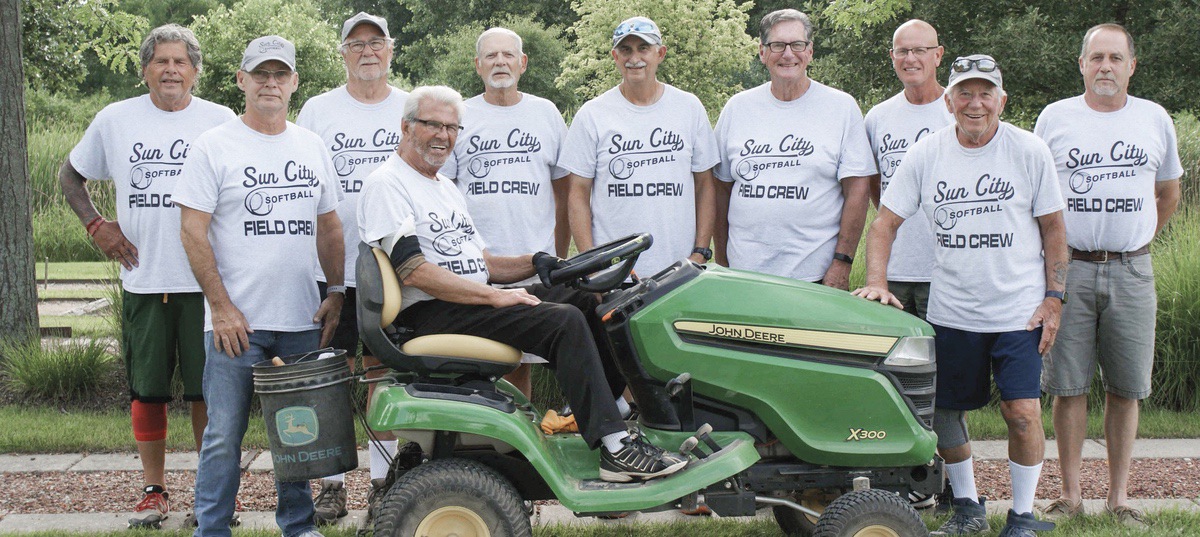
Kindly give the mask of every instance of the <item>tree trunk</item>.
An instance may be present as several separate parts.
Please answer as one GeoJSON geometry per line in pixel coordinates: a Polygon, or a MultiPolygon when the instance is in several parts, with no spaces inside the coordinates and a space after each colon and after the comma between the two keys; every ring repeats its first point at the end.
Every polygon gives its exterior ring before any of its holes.
{"type": "Polygon", "coordinates": [[[28,337],[36,337],[38,328],[35,270],[33,251],[31,203],[31,187],[27,162],[27,144],[24,101],[24,80],[21,51],[21,31],[20,0],[0,0],[0,300],[4,304],[0,309],[0,339],[22,341],[28,337]]]}

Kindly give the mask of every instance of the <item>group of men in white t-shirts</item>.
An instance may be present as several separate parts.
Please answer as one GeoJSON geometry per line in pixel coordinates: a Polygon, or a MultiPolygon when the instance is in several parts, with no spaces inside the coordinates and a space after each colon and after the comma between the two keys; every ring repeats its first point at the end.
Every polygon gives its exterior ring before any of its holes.
{"type": "MultiPolygon", "coordinates": [[[[1106,327],[1133,323],[1137,338],[1098,355],[1116,421],[1109,433],[1112,485],[1108,508],[1130,526],[1143,521],[1124,496],[1139,400],[1148,396],[1153,347],[1153,283],[1147,246],[1175,209],[1181,172],[1171,120],[1160,107],[1125,93],[1136,63],[1132,38],[1118,25],[1100,25],[1087,33],[1079,60],[1087,92],[1046,108],[1035,135],[998,120],[1006,101],[999,62],[986,54],[958,57],[944,89],[936,75],[944,52],[931,25],[915,19],[896,29],[889,55],[904,90],[863,115],[852,96],[807,78],[814,47],[812,22],[801,12],[785,8],[762,18],[759,55],[771,79],[728,100],[714,128],[696,96],[657,80],[668,49],[654,20],[634,16],[615,27],[611,53],[622,82],[581,107],[568,128],[555,104],[516,88],[529,63],[518,34],[491,28],[477,38],[475,65],[486,91],[464,102],[448,87],[424,87],[409,94],[387,83],[394,47],[385,19],[361,12],[343,23],[340,48],[348,83],[307,100],[294,125],[286,121],[288,100],[300,82],[292,43],[269,35],[248,44],[237,77],[247,101],[243,117],[189,94],[200,64],[199,45],[189,31],[173,24],[154,30],[142,48],[143,75],[151,94],[112,105],[99,114],[59,174],[69,201],[106,255],[121,262],[127,304],[125,333],[165,333],[179,341],[178,359],[165,342],[125,337],[134,426],[148,481],[130,526],[157,526],[169,512],[160,463],[169,394],[144,370],[183,369],[201,453],[196,502],[197,535],[227,534],[235,516],[239,449],[249,415],[250,364],[327,345],[357,351],[354,266],[360,240],[385,249],[406,286],[401,320],[428,332],[479,332],[540,355],[555,368],[587,441],[602,450],[601,477],[613,481],[661,478],[682,468],[683,461],[623,428],[630,411],[591,297],[538,286],[538,276],[562,264],[572,238],[580,252],[632,233],[651,231],[655,246],[639,258],[638,271],[649,276],[682,259],[768,273],[846,289],[870,201],[880,210],[869,234],[867,284],[854,294],[906,309],[933,323],[937,336],[939,453],[946,459],[954,513],[938,534],[968,534],[988,529],[975,486],[964,412],[987,404],[994,376],[1010,431],[1014,503],[1002,535],[1025,535],[1051,527],[1033,517],[1033,500],[1044,450],[1039,403],[1041,389],[1055,396],[1055,426],[1064,465],[1063,496],[1044,510],[1048,517],[1080,514],[1079,470],[1080,418],[1099,346],[1112,347],[1106,327]],[[86,180],[117,179],[119,225],[97,214],[83,185],[86,180]],[[1108,308],[1109,279],[1118,287],[1138,285],[1108,308]],[[514,322],[540,338],[507,335],[514,322]],[[549,332],[570,345],[540,343],[549,332]]],[[[277,521],[287,535],[306,535],[346,514],[345,476],[328,476],[313,504],[307,483],[278,483],[277,521]]],[[[371,506],[377,502],[397,441],[387,434],[370,448],[371,506]]],[[[527,365],[508,377],[528,395],[527,365]]],[[[364,366],[378,364],[364,345],[364,366]]]]}

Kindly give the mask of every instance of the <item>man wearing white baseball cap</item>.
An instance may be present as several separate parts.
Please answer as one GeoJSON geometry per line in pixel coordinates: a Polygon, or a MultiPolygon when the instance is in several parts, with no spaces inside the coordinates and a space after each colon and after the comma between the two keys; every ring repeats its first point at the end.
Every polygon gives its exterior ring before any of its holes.
{"type": "Polygon", "coordinates": [[[1041,357],[1056,341],[1068,267],[1062,198],[1050,149],[1037,136],[999,120],[1006,101],[999,64],[988,55],[971,55],[954,60],[944,100],[955,119],[955,128],[944,128],[924,137],[909,149],[882,197],[879,213],[868,234],[867,286],[855,291],[855,295],[900,307],[900,303],[888,289],[887,266],[898,227],[922,210],[935,234],[935,264],[926,320],[934,326],[938,376],[934,429],[954,495],[952,516],[934,535],[967,535],[989,530],[985,508],[977,493],[965,413],[988,404],[993,379],[1001,395],[1001,411],[1008,427],[1013,504],[1000,537],[1030,537],[1055,525],[1035,519],[1032,508],[1045,450],[1040,401],[1041,357]]]}
{"type": "MultiPolygon", "coordinates": [[[[192,269],[206,297],[205,334],[206,357],[203,384],[209,420],[204,433],[196,480],[196,536],[227,536],[240,480],[240,446],[248,423],[252,393],[252,365],[263,360],[315,350],[331,340],[345,296],[332,288],[343,286],[343,236],[336,209],[341,193],[334,168],[320,137],[287,121],[288,101],[298,85],[294,45],[280,36],[266,36],[251,41],[244,53],[236,81],[245,94],[245,114],[199,135],[191,146],[173,200],[181,209],[181,238],[192,269]],[[319,262],[332,291],[322,300],[313,281],[313,267],[319,262]]],[[[277,482],[276,521],[286,537],[320,535],[315,528],[313,503],[308,481],[277,482]]]]}

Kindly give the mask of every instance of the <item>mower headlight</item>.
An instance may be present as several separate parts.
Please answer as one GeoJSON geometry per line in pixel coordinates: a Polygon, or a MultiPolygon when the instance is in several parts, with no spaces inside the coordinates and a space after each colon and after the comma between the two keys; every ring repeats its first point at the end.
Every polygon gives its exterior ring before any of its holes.
{"type": "Polygon", "coordinates": [[[884,365],[907,367],[928,365],[934,361],[934,338],[927,336],[918,337],[903,337],[884,361],[884,365]]]}

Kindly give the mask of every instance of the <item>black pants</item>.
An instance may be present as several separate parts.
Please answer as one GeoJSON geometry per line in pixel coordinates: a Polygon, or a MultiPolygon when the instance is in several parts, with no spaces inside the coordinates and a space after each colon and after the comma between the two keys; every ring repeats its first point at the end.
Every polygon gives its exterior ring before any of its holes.
{"type": "Polygon", "coordinates": [[[469,305],[433,300],[416,303],[403,311],[398,322],[413,329],[415,336],[450,333],[478,336],[497,341],[546,359],[575,415],[583,437],[594,450],[603,436],[627,429],[616,407],[615,397],[624,391],[625,384],[613,359],[613,355],[602,325],[595,312],[598,302],[594,295],[558,286],[551,288],[539,284],[524,288],[543,302],[536,306],[521,305],[499,308],[483,305],[469,305]]]}

